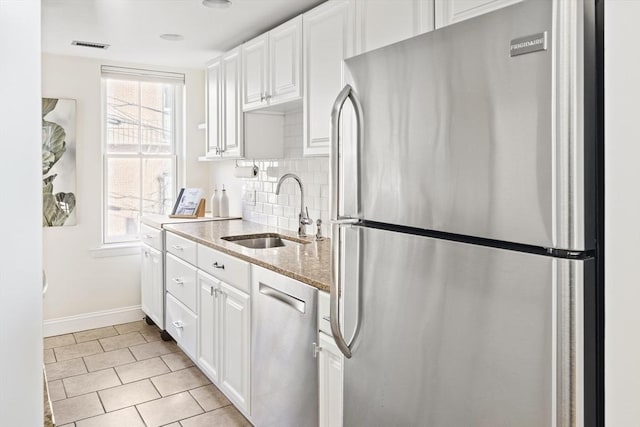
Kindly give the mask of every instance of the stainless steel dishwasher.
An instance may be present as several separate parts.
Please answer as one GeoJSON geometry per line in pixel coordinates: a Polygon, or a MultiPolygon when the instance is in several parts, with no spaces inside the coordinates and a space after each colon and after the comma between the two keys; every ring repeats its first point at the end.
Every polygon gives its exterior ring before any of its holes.
{"type": "Polygon", "coordinates": [[[252,329],[251,352],[251,420],[256,427],[314,427],[318,425],[318,386],[317,363],[314,353],[314,343],[317,339],[317,289],[256,266],[252,266],[252,329]]]}

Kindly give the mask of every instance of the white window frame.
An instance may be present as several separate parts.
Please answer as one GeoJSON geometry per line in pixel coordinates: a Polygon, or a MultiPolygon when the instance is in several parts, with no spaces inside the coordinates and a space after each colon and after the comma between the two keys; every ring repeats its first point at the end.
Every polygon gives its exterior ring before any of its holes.
{"type": "MultiPolygon", "coordinates": [[[[177,189],[184,186],[184,130],[185,112],[186,108],[185,101],[185,74],[168,72],[109,66],[102,65],[101,70],[101,131],[102,139],[101,143],[102,151],[102,201],[101,236],[102,248],[115,247],[120,247],[128,245],[139,245],[140,239],[139,234],[134,237],[130,235],[117,238],[107,238],[108,198],[108,158],[130,158],[142,160],[146,158],[164,158],[173,157],[173,175],[174,195],[177,195],[177,189]],[[107,153],[107,124],[106,117],[107,109],[107,80],[110,78],[133,81],[165,82],[174,84],[174,106],[173,125],[174,131],[173,152],[169,154],[149,154],[140,152],[130,153],[107,153]]],[[[139,206],[142,214],[142,197],[140,197],[139,206]]],[[[140,167],[140,178],[142,183],[143,168],[140,167]]]]}

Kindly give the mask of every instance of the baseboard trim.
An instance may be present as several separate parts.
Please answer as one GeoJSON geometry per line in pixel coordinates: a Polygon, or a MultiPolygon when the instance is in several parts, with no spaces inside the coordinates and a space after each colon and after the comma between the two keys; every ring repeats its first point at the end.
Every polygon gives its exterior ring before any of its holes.
{"type": "Polygon", "coordinates": [[[50,319],[43,322],[43,335],[46,337],[76,332],[84,330],[97,328],[140,320],[145,316],[142,311],[140,305],[133,306],[82,314],[78,315],[50,319]]]}

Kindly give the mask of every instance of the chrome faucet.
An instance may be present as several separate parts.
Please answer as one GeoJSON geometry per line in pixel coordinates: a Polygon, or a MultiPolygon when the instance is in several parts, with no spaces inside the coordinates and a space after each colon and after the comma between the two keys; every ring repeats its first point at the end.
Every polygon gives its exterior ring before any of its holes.
{"type": "Polygon", "coordinates": [[[300,178],[296,175],[291,173],[287,173],[280,177],[276,189],[275,194],[279,195],[282,183],[288,178],[294,179],[298,184],[300,188],[301,196],[301,203],[299,216],[299,220],[298,237],[306,237],[305,226],[310,225],[314,222],[308,217],[308,207],[305,212],[304,199],[304,191],[302,182],[300,178]]]}

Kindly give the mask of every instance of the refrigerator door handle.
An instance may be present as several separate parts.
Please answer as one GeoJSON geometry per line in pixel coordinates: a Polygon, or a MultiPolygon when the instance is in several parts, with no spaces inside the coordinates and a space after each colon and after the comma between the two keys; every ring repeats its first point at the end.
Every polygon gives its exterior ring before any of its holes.
{"type": "MultiPolygon", "coordinates": [[[[333,336],[337,346],[347,359],[352,357],[352,345],[358,332],[360,324],[360,308],[359,289],[360,281],[359,266],[356,292],[358,293],[356,319],[353,335],[348,343],[343,335],[340,327],[339,296],[341,292],[341,278],[342,274],[341,261],[341,226],[359,224],[360,206],[360,155],[363,139],[363,118],[362,107],[351,86],[347,84],[338,95],[334,103],[331,113],[331,174],[330,179],[332,195],[331,206],[332,244],[330,299],[330,323],[333,336]],[[342,146],[340,136],[340,119],[343,106],[348,98],[351,102],[355,111],[357,131],[355,163],[356,186],[355,203],[356,213],[353,217],[340,215],[340,203],[342,199],[340,191],[341,172],[340,167],[340,155],[342,151],[342,146]]],[[[360,248],[360,239],[358,239],[358,252],[360,248]]],[[[360,258],[358,253],[358,263],[360,263],[360,258]]]]}

